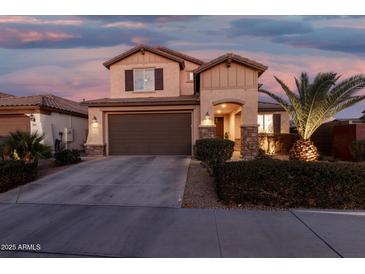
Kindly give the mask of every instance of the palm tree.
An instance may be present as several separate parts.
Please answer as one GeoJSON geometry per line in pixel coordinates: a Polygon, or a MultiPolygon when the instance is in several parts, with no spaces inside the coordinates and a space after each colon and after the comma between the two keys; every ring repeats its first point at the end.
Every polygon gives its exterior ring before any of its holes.
{"type": "Polygon", "coordinates": [[[49,146],[42,143],[43,139],[43,136],[40,136],[36,133],[32,133],[17,131],[10,134],[6,140],[3,145],[3,149],[4,153],[8,155],[11,159],[18,160],[23,160],[28,163],[34,163],[36,166],[39,158],[48,158],[51,154],[51,149],[49,146]]]}
{"type": "Polygon", "coordinates": [[[335,116],[335,114],[357,103],[365,98],[365,96],[355,95],[356,92],[365,87],[365,75],[356,75],[343,80],[337,83],[340,77],[337,73],[330,72],[328,73],[319,73],[310,83],[306,73],[302,73],[299,80],[295,78],[296,87],[298,91],[295,93],[281,80],[274,76],[276,80],[281,86],[288,98],[288,101],[266,90],[259,90],[270,96],[288,112],[296,126],[299,134],[301,138],[294,144],[290,151],[290,159],[310,161],[317,160],[319,155],[316,147],[310,139],[312,135],[319,126],[329,119],[335,116]]]}

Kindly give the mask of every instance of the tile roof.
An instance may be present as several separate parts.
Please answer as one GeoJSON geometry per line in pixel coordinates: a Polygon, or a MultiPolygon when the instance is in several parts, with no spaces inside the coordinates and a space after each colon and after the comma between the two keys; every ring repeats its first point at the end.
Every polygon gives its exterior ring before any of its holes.
{"type": "Polygon", "coordinates": [[[82,105],[93,106],[136,106],[159,105],[192,105],[199,104],[199,97],[195,96],[180,96],[178,97],[158,97],[136,98],[107,98],[92,100],[85,101],[81,103],[82,105]]]}
{"type": "Polygon", "coordinates": [[[179,63],[181,69],[185,68],[184,60],[181,58],[159,50],[155,48],[144,45],[139,45],[107,61],[103,63],[104,66],[109,69],[111,65],[122,60],[135,53],[139,51],[148,51],[179,63]]]}
{"type": "Polygon", "coordinates": [[[157,46],[159,47],[155,47],[159,50],[178,57],[193,63],[200,65],[204,64],[204,61],[200,60],[196,58],[180,52],[173,50],[172,49],[160,46],[157,46]]]}
{"type": "Polygon", "coordinates": [[[258,104],[258,109],[261,111],[266,111],[264,110],[271,111],[284,111],[286,110],[279,105],[280,104],[269,102],[259,101],[258,104]]]}
{"type": "Polygon", "coordinates": [[[221,56],[206,63],[205,63],[195,70],[194,69],[194,73],[200,73],[226,61],[232,62],[233,61],[252,68],[256,70],[258,70],[260,76],[268,67],[262,64],[252,60],[233,53],[228,53],[226,54],[221,56]]]}
{"type": "Polygon", "coordinates": [[[31,106],[37,106],[42,108],[46,108],[51,110],[65,112],[74,113],[83,115],[87,115],[88,112],[85,106],[80,105],[80,103],[63,98],[50,94],[46,95],[22,96],[16,96],[0,97],[0,107],[8,107],[31,106]]]}
{"type": "Polygon", "coordinates": [[[8,97],[12,97],[15,95],[7,94],[9,93],[0,92],[0,98],[8,97]]]}

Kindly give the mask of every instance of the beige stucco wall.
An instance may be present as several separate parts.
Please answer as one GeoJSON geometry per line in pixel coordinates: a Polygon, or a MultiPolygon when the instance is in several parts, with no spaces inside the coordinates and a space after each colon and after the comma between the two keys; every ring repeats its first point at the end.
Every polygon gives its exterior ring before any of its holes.
{"type": "MultiPolygon", "coordinates": [[[[71,149],[75,149],[82,150],[86,140],[88,128],[88,119],[61,113],[52,112],[50,115],[41,113],[33,113],[35,120],[34,122],[31,122],[31,133],[36,132],[41,135],[44,134],[44,143],[54,148],[54,143],[55,139],[60,139],[59,132],[65,132],[65,128],[72,128],[73,134],[73,141],[66,143],[66,148],[71,149]]],[[[64,142],[64,135],[63,140],[64,142]]]]}
{"type": "Polygon", "coordinates": [[[184,70],[180,70],[180,85],[181,95],[193,95],[194,93],[194,83],[193,81],[189,81],[189,73],[199,67],[200,66],[196,64],[185,60],[185,66],[184,70]]]}
{"type": "Polygon", "coordinates": [[[224,102],[241,102],[243,105],[241,119],[241,125],[257,125],[258,97],[258,88],[257,84],[258,72],[250,68],[234,63],[229,66],[223,63],[201,73],[201,78],[200,89],[201,113],[201,119],[203,120],[207,111],[213,120],[214,113],[213,106],[216,101],[224,102]]]}
{"type": "Polygon", "coordinates": [[[180,95],[180,70],[179,63],[149,52],[145,51],[143,55],[140,51],[114,64],[110,68],[110,76],[111,98],[128,98],[151,97],[174,97],[180,95]],[[132,91],[125,91],[125,70],[137,69],[140,68],[163,68],[164,85],[164,89],[150,92],[132,91]]]}
{"type": "Polygon", "coordinates": [[[192,117],[192,144],[194,145],[196,140],[199,138],[199,133],[198,128],[200,121],[200,109],[199,105],[188,105],[186,106],[156,106],[134,107],[89,107],[89,133],[87,141],[87,145],[106,145],[106,152],[108,155],[108,114],[111,113],[115,114],[116,113],[120,114],[137,112],[140,113],[146,112],[147,113],[159,112],[163,111],[163,113],[174,112],[187,112],[191,113],[192,117]],[[94,127],[92,121],[91,121],[94,116],[96,117],[98,122],[96,127],[94,127]]]}
{"type": "Polygon", "coordinates": [[[210,89],[214,90],[219,89],[248,89],[257,88],[257,83],[258,73],[254,70],[237,63],[232,63],[228,67],[224,62],[215,66],[208,70],[201,73],[201,89],[207,90],[210,89]]]}
{"type": "Polygon", "coordinates": [[[250,125],[257,125],[257,119],[258,93],[257,89],[249,89],[245,90],[237,89],[213,90],[201,90],[200,96],[201,112],[201,117],[202,121],[205,117],[205,115],[208,111],[212,121],[214,117],[214,110],[213,106],[214,102],[221,100],[228,100],[225,102],[235,102],[232,100],[238,100],[244,104],[242,108],[243,114],[242,116],[243,120],[241,124],[250,125]]]}

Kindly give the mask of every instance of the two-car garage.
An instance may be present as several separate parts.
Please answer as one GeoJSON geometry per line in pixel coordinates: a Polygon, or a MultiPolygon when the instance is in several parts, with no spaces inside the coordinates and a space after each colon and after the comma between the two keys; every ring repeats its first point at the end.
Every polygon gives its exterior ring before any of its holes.
{"type": "Polygon", "coordinates": [[[108,114],[108,147],[109,155],[191,155],[192,145],[192,116],[190,112],[176,112],[162,113],[123,113],[125,114],[112,113],[108,114]]]}

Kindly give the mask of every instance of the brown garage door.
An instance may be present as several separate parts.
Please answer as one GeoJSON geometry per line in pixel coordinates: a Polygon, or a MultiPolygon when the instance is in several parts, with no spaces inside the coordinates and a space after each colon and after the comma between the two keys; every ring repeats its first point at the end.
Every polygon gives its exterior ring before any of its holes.
{"type": "Polygon", "coordinates": [[[151,113],[149,114],[111,114],[108,116],[109,140],[109,155],[191,155],[191,113],[151,113]]]}
{"type": "Polygon", "coordinates": [[[1,115],[0,118],[0,136],[6,136],[11,132],[13,132],[17,130],[28,132],[30,131],[30,122],[29,117],[28,117],[24,115],[1,115]]]}

